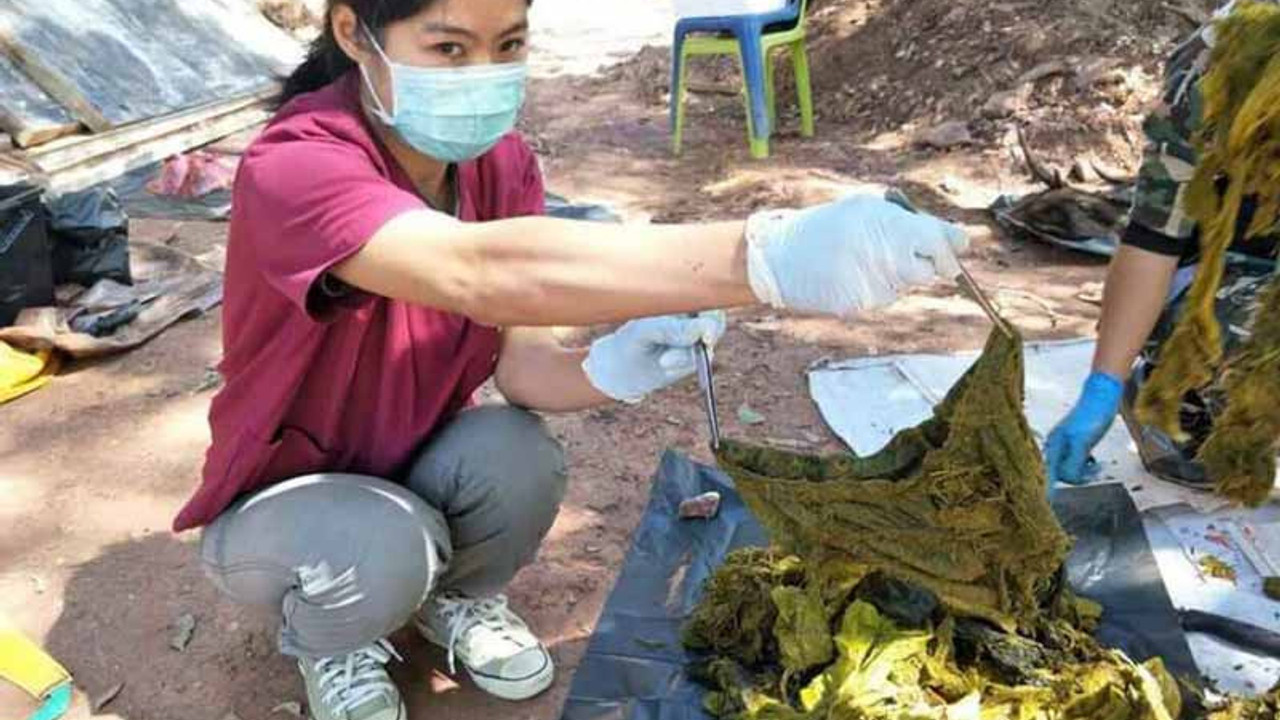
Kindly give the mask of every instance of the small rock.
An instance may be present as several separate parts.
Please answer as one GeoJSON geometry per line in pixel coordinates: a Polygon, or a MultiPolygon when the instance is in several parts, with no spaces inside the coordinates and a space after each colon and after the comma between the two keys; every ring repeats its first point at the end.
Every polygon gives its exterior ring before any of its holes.
{"type": "Polygon", "coordinates": [[[33,588],[37,595],[42,595],[46,590],[46,586],[44,580],[40,577],[32,574],[29,578],[33,585],[33,588]]]}
{"type": "Polygon", "coordinates": [[[989,98],[980,111],[982,117],[988,119],[1003,119],[1014,115],[1024,106],[1025,98],[1021,91],[1014,90],[995,93],[989,98]]]}
{"type": "Polygon", "coordinates": [[[802,431],[801,434],[805,441],[814,445],[821,445],[825,440],[818,434],[808,431],[802,431]]]}
{"type": "Polygon", "coordinates": [[[91,710],[93,714],[97,714],[104,708],[117,698],[125,686],[123,681],[112,686],[102,693],[92,698],[90,704],[91,710]]]}
{"type": "Polygon", "coordinates": [[[751,426],[764,424],[767,420],[763,415],[751,408],[748,404],[745,403],[738,408],[738,419],[744,425],[751,426]]]}
{"type": "Polygon", "coordinates": [[[222,378],[217,370],[211,368],[206,370],[205,374],[201,381],[191,390],[192,394],[199,394],[216,388],[220,386],[222,382],[222,378]]]}
{"type": "Polygon", "coordinates": [[[961,190],[959,180],[953,176],[944,176],[937,187],[945,193],[951,195],[955,195],[959,194],[961,190]]]}
{"type": "Polygon", "coordinates": [[[720,493],[712,491],[683,501],[679,506],[678,515],[681,519],[687,520],[698,519],[712,519],[717,515],[722,499],[720,493]]]}
{"type": "Polygon", "coordinates": [[[973,137],[966,123],[958,121],[951,121],[925,129],[916,135],[914,143],[918,146],[943,150],[947,150],[974,143],[973,137]]]}
{"type": "Polygon", "coordinates": [[[185,613],[176,620],[174,633],[169,646],[176,651],[181,652],[185,651],[191,641],[197,626],[197,620],[193,614],[185,613]]]}
{"type": "Polygon", "coordinates": [[[587,554],[592,555],[598,555],[604,550],[603,546],[596,544],[587,544],[584,549],[587,554]]]}
{"type": "Polygon", "coordinates": [[[1021,55],[1029,57],[1035,57],[1045,50],[1049,46],[1049,41],[1046,33],[1038,29],[1029,29],[1020,35],[1015,42],[1016,47],[1021,55]]]}
{"type": "Polygon", "coordinates": [[[665,422],[670,425],[677,427],[683,426],[683,422],[680,418],[673,416],[668,416],[665,418],[665,422]]]}
{"type": "Polygon", "coordinates": [[[302,707],[300,703],[295,701],[284,702],[276,706],[271,710],[271,714],[285,714],[300,718],[305,718],[302,712],[302,707]]]}

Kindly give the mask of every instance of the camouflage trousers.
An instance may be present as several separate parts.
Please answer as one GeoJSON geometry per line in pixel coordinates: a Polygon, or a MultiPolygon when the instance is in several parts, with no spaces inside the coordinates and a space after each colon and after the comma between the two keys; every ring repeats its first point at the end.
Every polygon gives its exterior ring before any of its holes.
{"type": "MultiPolygon", "coordinates": [[[[1159,431],[1139,425],[1134,416],[1133,407],[1142,385],[1158,365],[1160,350],[1171,335],[1187,303],[1190,272],[1182,272],[1182,287],[1172,296],[1142,352],[1126,389],[1123,417],[1140,450],[1144,463],[1151,472],[1167,479],[1197,486],[1208,485],[1202,469],[1193,460],[1210,433],[1215,420],[1225,409],[1226,399],[1222,384],[1224,374],[1221,368],[1209,386],[1189,393],[1184,397],[1181,412],[1181,427],[1191,437],[1186,443],[1177,443],[1159,431]]],[[[1252,321],[1262,292],[1276,277],[1276,262],[1233,255],[1229,260],[1216,300],[1216,315],[1222,328],[1224,368],[1250,337],[1252,321]]]]}

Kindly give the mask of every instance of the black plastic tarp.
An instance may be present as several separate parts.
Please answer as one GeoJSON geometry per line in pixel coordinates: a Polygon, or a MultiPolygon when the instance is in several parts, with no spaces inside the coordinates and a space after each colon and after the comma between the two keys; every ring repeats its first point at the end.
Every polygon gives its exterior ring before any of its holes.
{"type": "MultiPolygon", "coordinates": [[[[733,549],[767,543],[767,535],[747,510],[728,477],[716,469],[698,464],[675,452],[667,452],[658,470],[651,498],[620,575],[577,672],[562,718],[566,720],[707,720],[701,709],[702,690],[683,673],[688,659],[680,644],[680,629],[697,601],[703,583],[733,549]],[[711,521],[678,519],[678,505],[684,500],[709,491],[721,492],[723,500],[719,515],[711,521]]],[[[1078,539],[1068,565],[1068,578],[1077,592],[1103,604],[1106,611],[1099,635],[1106,644],[1123,649],[1138,661],[1159,655],[1174,674],[1198,681],[1199,675],[1170,600],[1164,588],[1138,513],[1122,485],[1099,485],[1056,492],[1053,504],[1066,530],[1078,539]]]]}

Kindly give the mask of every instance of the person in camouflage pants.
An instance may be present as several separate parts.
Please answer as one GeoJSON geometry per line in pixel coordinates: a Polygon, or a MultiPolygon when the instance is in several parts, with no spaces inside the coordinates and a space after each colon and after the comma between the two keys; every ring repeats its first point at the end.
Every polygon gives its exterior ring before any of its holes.
{"type": "MultiPolygon", "coordinates": [[[[1080,484],[1088,481],[1088,457],[1125,405],[1125,418],[1149,469],[1160,477],[1197,486],[1210,484],[1193,458],[1223,404],[1216,384],[1186,398],[1182,421],[1193,440],[1179,444],[1153,428],[1141,426],[1129,411],[1138,389],[1158,361],[1160,349],[1172,331],[1197,266],[1200,230],[1184,209],[1185,188],[1196,170],[1197,152],[1194,139],[1199,128],[1202,109],[1200,86],[1216,39],[1212,22],[1176,48],[1167,66],[1162,104],[1144,123],[1148,144],[1137,183],[1134,205],[1118,251],[1109,271],[1093,371],[1086,381],[1078,403],[1047,438],[1045,451],[1050,483],[1080,484]]],[[[1254,212],[1254,203],[1246,203],[1217,303],[1227,357],[1245,340],[1258,293],[1275,272],[1279,230],[1248,242],[1242,239],[1254,212]]],[[[1231,11],[1234,1],[1218,12],[1219,17],[1231,11]]]]}

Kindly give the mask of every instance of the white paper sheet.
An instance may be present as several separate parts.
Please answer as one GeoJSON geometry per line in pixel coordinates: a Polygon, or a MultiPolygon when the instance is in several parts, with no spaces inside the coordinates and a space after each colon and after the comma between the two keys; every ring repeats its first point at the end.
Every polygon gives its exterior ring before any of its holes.
{"type": "MultiPolygon", "coordinates": [[[[946,394],[975,360],[977,352],[948,355],[905,355],[855,359],[829,364],[809,373],[810,392],[830,428],[857,453],[865,456],[881,448],[897,431],[917,424],[930,417],[933,405],[946,394]]],[[[1042,440],[1074,405],[1091,365],[1094,343],[1088,340],[1028,344],[1026,348],[1026,414],[1038,440],[1042,440]]],[[[1141,511],[1183,503],[1203,512],[1211,512],[1229,505],[1218,497],[1162,481],[1144,471],[1134,443],[1119,420],[1093,453],[1101,466],[1100,481],[1124,482],[1141,511]]]]}
{"type": "MultiPolygon", "coordinates": [[[[1273,504],[1256,511],[1224,510],[1207,516],[1185,507],[1170,507],[1148,513],[1143,520],[1166,588],[1175,606],[1223,616],[1280,633],[1280,604],[1266,598],[1261,591],[1262,572],[1250,560],[1234,535],[1245,527],[1262,526],[1275,527],[1280,521],[1280,509],[1273,504]],[[1200,559],[1210,554],[1236,571],[1236,581],[1205,577],[1200,568],[1200,559]]],[[[1221,689],[1233,692],[1253,694],[1267,690],[1280,678],[1280,659],[1245,652],[1211,636],[1189,633],[1188,639],[1197,662],[1206,675],[1218,682],[1221,689]]]]}

